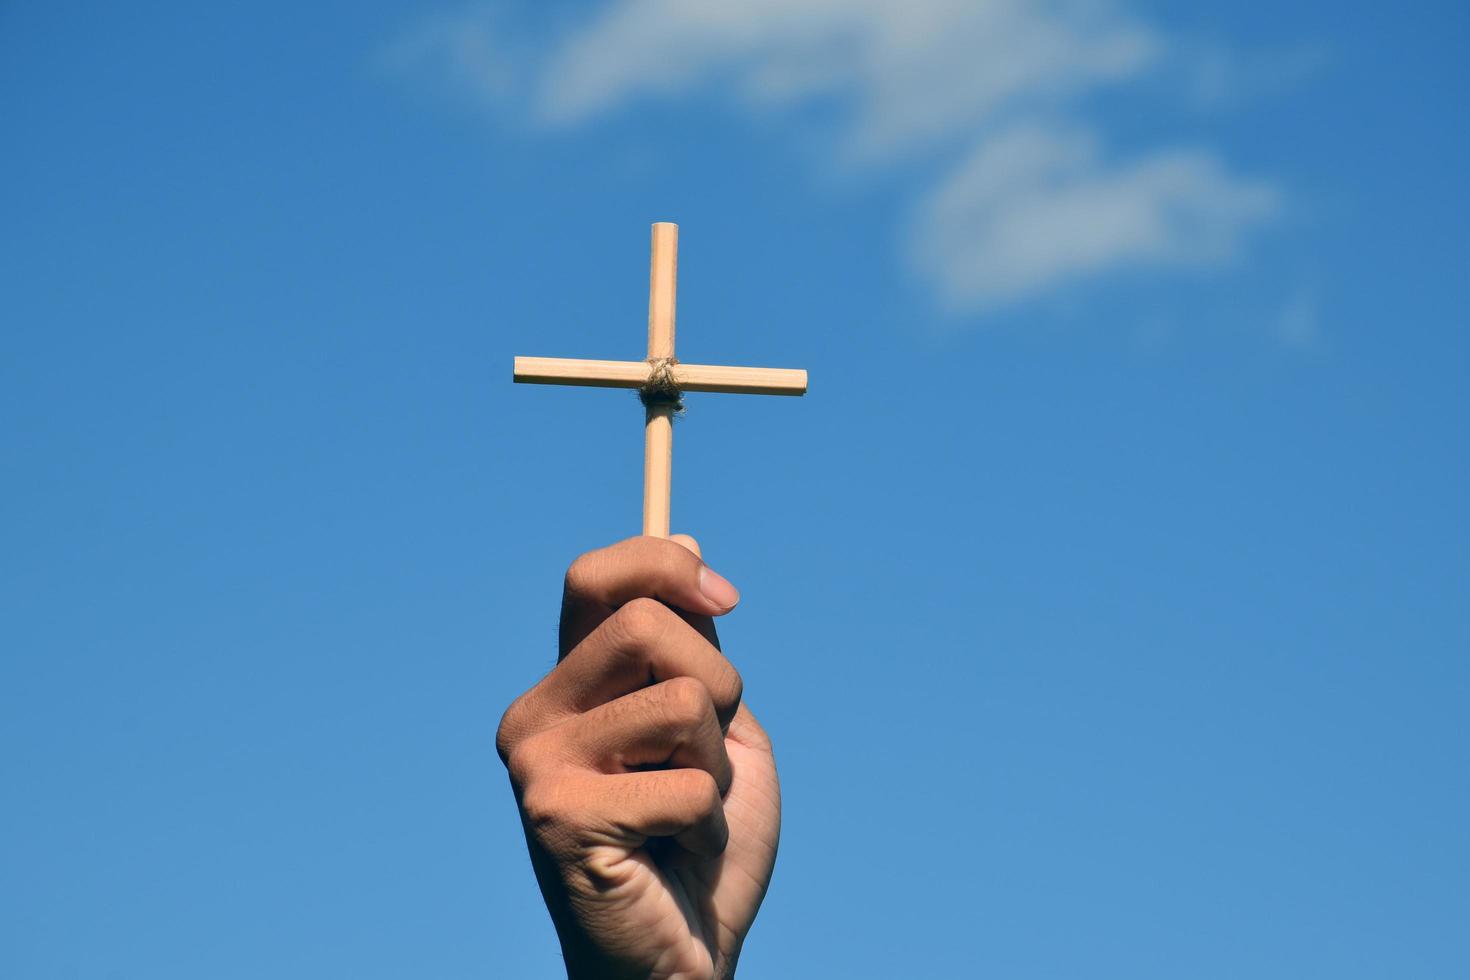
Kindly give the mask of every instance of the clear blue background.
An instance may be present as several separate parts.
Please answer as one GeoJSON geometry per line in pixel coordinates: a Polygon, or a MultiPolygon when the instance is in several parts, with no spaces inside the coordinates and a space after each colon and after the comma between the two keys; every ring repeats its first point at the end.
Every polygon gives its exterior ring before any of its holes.
{"type": "Polygon", "coordinates": [[[1160,104],[1126,126],[1209,133],[1242,169],[1278,179],[1293,205],[1232,269],[1110,278],[982,315],[945,314],[895,257],[905,178],[823,182],[803,150],[712,100],[656,103],[556,134],[511,124],[385,71],[379,52],[426,9],[405,3],[79,4],[15,1],[0,7],[0,978],[555,977],[560,962],[491,741],[501,709],[552,664],[560,574],[574,555],[638,530],[641,414],[630,393],[511,386],[512,354],[638,358],[645,330],[648,223],[682,223],[679,354],[690,361],[808,367],[806,400],[698,396],[676,435],[675,520],[745,595],[722,635],[777,746],[787,803],[781,861],[742,967],[750,977],[1451,978],[1470,976],[1470,532],[1467,528],[1466,14],[1463,4],[1213,4],[1201,9],[1150,8],[1157,21],[1253,44],[1310,38],[1330,53],[1320,71],[1268,98],[1204,118],[1160,104]],[[1320,311],[1320,341],[1294,347],[1258,325],[1306,277],[1320,311]]]}

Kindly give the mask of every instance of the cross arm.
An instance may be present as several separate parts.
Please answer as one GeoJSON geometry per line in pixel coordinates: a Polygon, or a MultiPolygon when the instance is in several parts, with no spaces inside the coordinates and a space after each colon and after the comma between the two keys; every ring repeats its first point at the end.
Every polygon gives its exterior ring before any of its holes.
{"type": "MultiPolygon", "coordinates": [[[[518,383],[608,387],[637,389],[649,379],[650,365],[645,361],[617,361],[557,358],[518,357],[514,360],[514,381],[518,383]]],[[[679,363],[673,366],[674,381],[682,391],[784,395],[801,396],[807,391],[807,374],[806,370],[685,364],[679,363]]]]}

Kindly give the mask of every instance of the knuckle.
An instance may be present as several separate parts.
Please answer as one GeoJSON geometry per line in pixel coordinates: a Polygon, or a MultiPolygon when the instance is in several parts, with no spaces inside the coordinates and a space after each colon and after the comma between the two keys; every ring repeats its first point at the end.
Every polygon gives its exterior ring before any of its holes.
{"type": "Polygon", "coordinates": [[[542,766],[548,755],[546,747],[541,744],[543,740],[541,736],[532,736],[519,742],[511,748],[505,760],[507,768],[513,783],[518,786],[530,785],[533,776],[542,766]]]}
{"type": "Polygon", "coordinates": [[[520,805],[523,816],[528,826],[537,832],[541,832],[561,822],[563,809],[560,794],[554,785],[533,784],[525,789],[521,796],[520,805]]]}
{"type": "Polygon", "coordinates": [[[711,773],[697,769],[684,770],[682,791],[694,813],[701,816],[711,813],[722,806],[722,799],[717,781],[711,773]]]}
{"type": "Polygon", "coordinates": [[[654,599],[641,597],[634,599],[620,607],[609,620],[612,629],[626,642],[636,646],[647,646],[657,641],[669,624],[669,618],[674,615],[666,606],[654,599]]]}
{"type": "Polygon", "coordinates": [[[733,666],[726,663],[725,668],[720,673],[710,692],[717,714],[727,721],[733,716],[743,697],[743,678],[733,666]]]}
{"type": "Polygon", "coordinates": [[[687,676],[672,678],[660,685],[664,708],[673,719],[684,724],[694,724],[714,715],[714,704],[709,690],[702,681],[687,676]]]}
{"type": "Polygon", "coordinates": [[[568,568],[564,580],[564,591],[569,594],[581,596],[589,595],[595,581],[595,562],[594,553],[585,553],[574,560],[568,568]]]}
{"type": "Polygon", "coordinates": [[[524,694],[512,702],[504,712],[497,728],[496,737],[496,748],[501,761],[508,765],[515,747],[520,740],[523,729],[522,717],[524,713],[524,694]]]}

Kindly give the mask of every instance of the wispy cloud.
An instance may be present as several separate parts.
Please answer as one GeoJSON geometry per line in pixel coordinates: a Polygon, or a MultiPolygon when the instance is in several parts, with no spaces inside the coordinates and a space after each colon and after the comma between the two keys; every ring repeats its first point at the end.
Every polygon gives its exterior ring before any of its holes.
{"type": "Polygon", "coordinates": [[[1212,265],[1232,258],[1244,230],[1274,213],[1280,195],[1269,185],[1231,177],[1210,154],[1199,151],[1162,152],[1114,166],[1103,162],[1094,138],[1083,130],[1024,125],[984,140],[952,173],[920,200],[912,249],[918,272],[931,280],[951,306],[976,308],[1012,301],[1053,285],[1115,269],[1143,266],[1212,265]]]}
{"type": "Polygon", "coordinates": [[[1140,71],[1156,56],[1160,42],[1147,28],[1093,7],[1063,16],[1037,4],[1011,0],[748,0],[738,3],[679,0],[618,0],[558,44],[549,60],[538,108],[550,122],[576,121],[644,96],[680,96],[712,83],[729,87],[752,105],[781,106],[834,97],[848,107],[847,135],[854,151],[882,156],[923,147],[969,132],[1017,104],[1060,99],[1140,71]]]}
{"type": "Polygon", "coordinates": [[[454,88],[475,99],[497,104],[512,98],[520,81],[518,67],[510,52],[509,37],[495,29],[493,8],[484,8],[471,13],[440,12],[425,19],[387,45],[380,58],[388,69],[405,73],[425,69],[435,72],[454,88]]]}
{"type": "Polygon", "coordinates": [[[1328,52],[1323,46],[1314,44],[1297,45],[1243,55],[1217,44],[1199,43],[1180,43],[1176,48],[1174,60],[1180,63],[1186,93],[1198,106],[1208,109],[1234,105],[1280,94],[1322,71],[1329,62],[1328,52]]]}
{"type": "Polygon", "coordinates": [[[547,34],[497,30],[488,10],[433,19],[394,44],[390,57],[401,67],[432,67],[479,97],[520,107],[535,124],[551,129],[573,127],[647,99],[678,100],[718,93],[745,111],[767,113],[819,104],[835,107],[837,138],[848,162],[873,169],[918,163],[935,176],[915,196],[907,253],[915,269],[952,309],[976,310],[1016,303],[1057,287],[1127,269],[1219,265],[1238,253],[1248,232],[1270,221],[1283,195],[1269,180],[1239,176],[1208,146],[1167,146],[1121,158],[1106,152],[1106,134],[1083,118],[1082,101],[1102,90],[1135,81],[1175,53],[1179,44],[1120,6],[1100,0],[610,0],[593,14],[547,34]]]}

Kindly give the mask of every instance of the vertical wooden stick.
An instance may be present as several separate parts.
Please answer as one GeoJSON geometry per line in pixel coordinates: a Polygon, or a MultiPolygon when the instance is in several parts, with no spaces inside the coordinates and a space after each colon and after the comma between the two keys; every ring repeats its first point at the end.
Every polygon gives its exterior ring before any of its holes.
{"type": "MultiPolygon", "coordinates": [[[[672,223],[660,222],[652,225],[648,344],[648,359],[674,358],[678,226],[672,223]]],[[[670,529],[670,512],[672,457],[672,405],[656,405],[646,408],[643,535],[668,538],[670,529]]]]}

